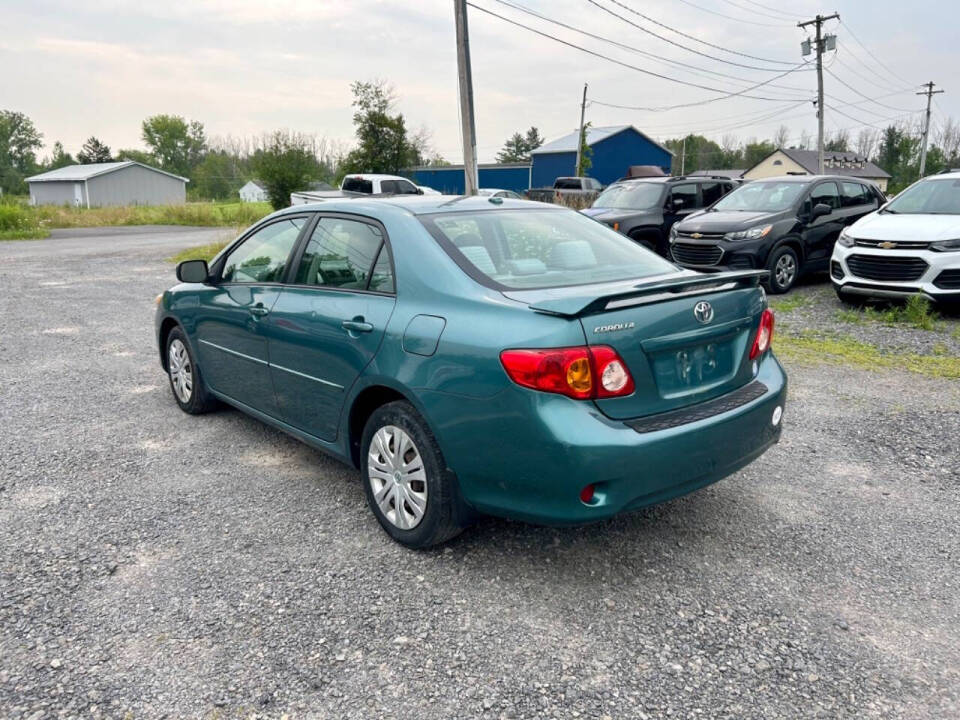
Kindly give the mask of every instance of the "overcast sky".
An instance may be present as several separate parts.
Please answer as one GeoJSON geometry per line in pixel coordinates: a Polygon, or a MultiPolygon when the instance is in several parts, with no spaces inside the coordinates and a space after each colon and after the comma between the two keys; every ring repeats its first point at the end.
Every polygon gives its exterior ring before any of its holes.
{"type": "MultiPolygon", "coordinates": [[[[451,161],[461,160],[452,0],[349,0],[203,0],[152,2],[117,0],[0,0],[0,109],[21,110],[33,119],[49,147],[58,139],[73,153],[93,134],[113,148],[141,147],[140,122],[149,115],[168,112],[204,122],[208,136],[251,135],[282,127],[352,143],[350,81],[380,78],[393,84],[410,128],[428,127],[435,150],[451,161]]],[[[595,0],[510,0],[549,17],[649,54],[645,56],[533,18],[494,0],[470,0],[477,5],[631,65],[680,80],[736,93],[748,85],[704,72],[719,73],[757,84],[778,73],[724,64],[720,60],[766,68],[789,69],[709,47],[628,13],[624,5],[709,44],[760,58],[800,63],[801,32],[794,16],[839,11],[844,24],[829,23],[840,48],[829,69],[853,89],[827,74],[828,103],[851,117],[828,111],[827,128],[856,128],[866,122],[880,126],[923,106],[923,97],[889,93],[934,79],[948,92],[937,97],[934,124],[951,115],[960,118],[960,87],[951,86],[960,55],[956,40],[960,3],[953,0],[835,0],[828,5],[808,0],[595,0]],[[648,29],[710,56],[706,58],[658,39],[597,8],[600,4],[648,29]],[[851,32],[880,60],[880,64],[855,42],[851,32]],[[686,63],[690,69],[664,63],[664,59],[686,63]]],[[[480,160],[489,162],[510,133],[535,125],[548,140],[576,129],[583,82],[595,101],[654,108],[714,98],[720,94],[659,79],[562,45],[470,8],[470,26],[480,160]]],[[[790,108],[815,94],[815,73],[801,70],[748,93],[780,100],[732,98],[690,108],[658,112],[615,109],[592,103],[586,117],[596,125],[632,123],[658,140],[698,131],[718,140],[727,131],[743,137],[768,137],[783,123],[795,138],[817,126],[810,103],[790,108]]]]}

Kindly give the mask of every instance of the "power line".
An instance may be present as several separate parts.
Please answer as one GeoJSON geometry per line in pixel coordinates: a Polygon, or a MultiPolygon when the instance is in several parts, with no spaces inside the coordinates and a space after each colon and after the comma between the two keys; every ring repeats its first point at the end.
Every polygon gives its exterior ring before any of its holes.
{"type": "Polygon", "coordinates": [[[759,11],[749,7],[745,7],[731,0],[724,0],[722,1],[738,9],[761,17],[768,18],[783,22],[787,22],[787,18],[781,15],[772,15],[768,13],[759,11]]]}
{"type": "MultiPolygon", "coordinates": [[[[839,51],[834,56],[836,62],[863,80],[882,90],[891,90],[893,86],[889,84],[881,84],[861,73],[852,65],[842,60],[839,56],[839,51]]],[[[903,93],[912,92],[914,88],[910,88],[900,91],[903,93]]],[[[850,57],[854,57],[852,53],[850,57]]]]}
{"type": "MultiPolygon", "coordinates": [[[[735,81],[749,85],[756,81],[700,67],[669,58],[662,58],[652,53],[647,52],[610,38],[581,29],[559,20],[549,17],[527,7],[508,0],[493,0],[503,5],[550,23],[612,45],[621,49],[641,55],[659,63],[674,65],[685,68],[695,73],[707,73],[731,81],[735,81]]],[[[768,87],[799,92],[809,92],[806,88],[775,84],[771,83],[768,87]]],[[[782,98],[786,100],[791,98],[782,98]]]]}
{"type": "Polygon", "coordinates": [[[901,76],[888,67],[863,43],[860,40],[849,26],[841,20],[840,23],[847,31],[850,35],[878,64],[881,67],[893,76],[897,78],[908,85],[913,84],[901,76]]]}
{"type": "MultiPolygon", "coordinates": [[[[725,90],[702,85],[667,76],[624,62],[578,45],[506,17],[468,1],[469,6],[479,11],[497,18],[506,22],[590,55],[644,74],[686,86],[717,93],[721,93],[721,97],[713,98],[703,101],[672,107],[684,107],[704,104],[734,97],[780,102],[784,101],[783,97],[778,98],[748,95],[746,93],[766,85],[799,69],[802,65],[797,66],[767,80],[733,93],[729,93],[725,90]]],[[[657,111],[670,108],[646,108],[650,111],[657,111]]]]}
{"type": "Polygon", "coordinates": [[[876,100],[864,94],[842,79],[837,76],[833,71],[828,68],[825,68],[828,74],[843,85],[867,101],[888,109],[906,112],[913,112],[916,110],[906,108],[898,107],[879,102],[876,100]]]}
{"type": "Polygon", "coordinates": [[[781,13],[782,15],[796,19],[801,19],[805,16],[785,11],[762,4],[753,0],[743,0],[743,1],[755,6],[778,13],[781,13]]]}
{"type": "MultiPolygon", "coordinates": [[[[596,0],[586,0],[592,5],[645,33],[684,50],[709,59],[738,67],[767,72],[778,72],[778,69],[767,68],[735,62],[702,52],[683,44],[660,35],[630,20],[602,5],[596,0]]],[[[643,16],[618,0],[609,0],[614,4],[630,12],[643,16]]]]}
{"type": "Polygon", "coordinates": [[[703,12],[705,12],[734,21],[764,27],[784,27],[784,24],[775,24],[757,22],[743,19],[717,12],[711,9],[705,8],[687,0],[678,0],[687,5],[695,8],[703,12]]]}

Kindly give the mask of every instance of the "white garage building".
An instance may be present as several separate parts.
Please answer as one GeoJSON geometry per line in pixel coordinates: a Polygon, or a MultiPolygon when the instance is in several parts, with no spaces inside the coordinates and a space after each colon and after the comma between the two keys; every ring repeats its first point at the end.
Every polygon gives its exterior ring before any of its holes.
{"type": "Polygon", "coordinates": [[[27,178],[30,192],[30,200],[32,205],[66,205],[85,207],[183,204],[186,199],[186,184],[188,179],[133,161],[122,161],[68,166],[27,178]]]}

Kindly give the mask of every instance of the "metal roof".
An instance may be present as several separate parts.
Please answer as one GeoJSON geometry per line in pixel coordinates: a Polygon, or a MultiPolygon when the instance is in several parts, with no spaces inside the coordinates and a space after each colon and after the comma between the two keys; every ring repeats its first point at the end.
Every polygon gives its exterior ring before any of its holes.
{"type": "Polygon", "coordinates": [[[84,181],[100,175],[112,172],[135,165],[187,182],[188,179],[136,161],[118,161],[118,162],[83,164],[79,164],[68,166],[26,178],[26,182],[47,182],[84,181]]]}
{"type": "MultiPolygon", "coordinates": [[[[654,140],[633,125],[619,125],[615,126],[589,127],[586,134],[586,144],[590,146],[626,130],[631,129],[652,144],[673,155],[674,153],[664,146],[654,140]]],[[[562,137],[545,144],[532,151],[531,155],[566,152],[576,152],[579,132],[575,131],[562,137]]]]}

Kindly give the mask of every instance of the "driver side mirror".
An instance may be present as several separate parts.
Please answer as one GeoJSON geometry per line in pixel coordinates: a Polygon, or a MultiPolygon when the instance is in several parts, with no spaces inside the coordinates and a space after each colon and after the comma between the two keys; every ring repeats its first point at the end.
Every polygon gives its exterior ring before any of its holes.
{"type": "Polygon", "coordinates": [[[204,283],[208,281],[209,277],[209,270],[206,260],[188,260],[179,263],[176,269],[176,277],[180,282],[189,283],[204,283]]]}
{"type": "Polygon", "coordinates": [[[818,203],[813,207],[812,211],[811,220],[814,220],[820,217],[825,216],[832,214],[832,208],[828,205],[824,203],[818,203]]]}

